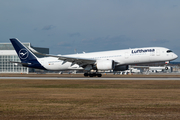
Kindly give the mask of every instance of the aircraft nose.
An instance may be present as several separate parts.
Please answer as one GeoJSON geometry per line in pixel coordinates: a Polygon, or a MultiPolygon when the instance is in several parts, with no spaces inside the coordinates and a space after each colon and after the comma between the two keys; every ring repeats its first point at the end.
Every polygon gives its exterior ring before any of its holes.
{"type": "Polygon", "coordinates": [[[174,54],[174,58],[177,59],[178,57],[178,55],[174,54]]]}

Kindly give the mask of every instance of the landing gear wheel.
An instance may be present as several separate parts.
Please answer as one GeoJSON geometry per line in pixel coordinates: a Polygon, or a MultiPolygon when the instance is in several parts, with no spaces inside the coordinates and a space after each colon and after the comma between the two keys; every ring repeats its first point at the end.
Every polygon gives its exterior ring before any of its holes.
{"type": "Polygon", "coordinates": [[[102,74],[96,74],[97,77],[102,77],[102,74]]]}
{"type": "Polygon", "coordinates": [[[99,77],[102,77],[102,74],[100,73],[84,73],[84,77],[89,77],[87,76],[92,77],[97,77],[95,76],[99,77]]]}
{"type": "Polygon", "coordinates": [[[166,65],[165,70],[168,70],[168,67],[166,65]]]}
{"type": "Polygon", "coordinates": [[[94,75],[93,74],[89,74],[89,77],[94,77],[94,75]]]}
{"type": "Polygon", "coordinates": [[[84,77],[88,77],[90,75],[88,73],[84,73],[84,77]]]}

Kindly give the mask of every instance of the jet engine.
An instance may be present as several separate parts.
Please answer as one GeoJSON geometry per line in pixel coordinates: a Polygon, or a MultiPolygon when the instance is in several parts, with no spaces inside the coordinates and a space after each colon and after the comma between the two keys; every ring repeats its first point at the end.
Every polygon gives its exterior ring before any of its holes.
{"type": "Polygon", "coordinates": [[[96,65],[97,69],[100,70],[113,70],[115,66],[115,64],[113,60],[97,60],[96,65]]]}

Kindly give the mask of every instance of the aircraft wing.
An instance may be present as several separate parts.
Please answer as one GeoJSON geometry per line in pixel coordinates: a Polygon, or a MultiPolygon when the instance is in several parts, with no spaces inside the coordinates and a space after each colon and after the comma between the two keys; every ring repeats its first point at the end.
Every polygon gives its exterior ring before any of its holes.
{"type": "Polygon", "coordinates": [[[72,62],[72,64],[77,64],[81,66],[89,64],[93,64],[97,61],[93,59],[82,58],[78,57],[72,57],[60,55],[53,55],[40,53],[32,48],[30,47],[28,48],[34,53],[45,56],[51,57],[55,57],[59,59],[59,60],[63,60],[65,64],[67,62],[72,62]]]}

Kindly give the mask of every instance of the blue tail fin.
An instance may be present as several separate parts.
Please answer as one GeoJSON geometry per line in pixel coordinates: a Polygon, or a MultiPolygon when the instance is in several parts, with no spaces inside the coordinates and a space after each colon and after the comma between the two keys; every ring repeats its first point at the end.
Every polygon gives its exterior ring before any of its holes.
{"type": "Polygon", "coordinates": [[[21,61],[22,62],[34,60],[36,60],[36,56],[28,49],[27,50],[26,46],[23,45],[18,39],[14,38],[10,39],[10,40],[13,46],[16,51],[16,52],[19,57],[21,61]]]}
{"type": "Polygon", "coordinates": [[[10,40],[17,54],[21,61],[21,63],[23,66],[35,68],[40,69],[45,69],[38,61],[36,56],[25,46],[17,39],[15,38],[14,38],[10,39],[10,40]]]}

